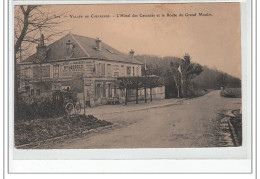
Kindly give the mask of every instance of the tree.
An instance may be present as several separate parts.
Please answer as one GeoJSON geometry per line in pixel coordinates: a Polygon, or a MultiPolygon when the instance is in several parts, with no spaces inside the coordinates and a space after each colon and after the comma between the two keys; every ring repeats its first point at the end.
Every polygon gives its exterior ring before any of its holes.
{"type": "MultiPolygon", "coordinates": [[[[31,45],[39,43],[40,39],[40,35],[43,31],[45,34],[45,40],[50,40],[54,36],[61,34],[64,31],[57,30],[57,26],[63,22],[58,18],[65,13],[58,12],[52,13],[44,8],[46,7],[35,5],[29,5],[25,6],[20,4],[19,6],[15,6],[14,25],[14,53],[14,81],[15,95],[14,93],[15,104],[18,96],[18,78],[19,74],[18,73],[17,60],[22,57],[22,53],[30,49],[31,45]]],[[[17,110],[17,105],[15,105],[15,110],[17,110]]]]}
{"type": "Polygon", "coordinates": [[[203,69],[204,69],[202,73],[198,76],[195,77],[192,81],[195,86],[197,86],[197,90],[209,89],[213,89],[218,90],[223,86],[231,88],[240,88],[241,86],[241,80],[238,78],[230,75],[225,72],[213,68],[213,69],[210,68],[206,66],[204,66],[203,69]]]}
{"type": "Polygon", "coordinates": [[[138,104],[138,96],[139,96],[138,92],[140,88],[144,87],[144,86],[143,82],[142,77],[132,77],[130,78],[131,82],[130,88],[133,89],[137,90],[136,91],[136,104],[138,104]]]}
{"type": "Polygon", "coordinates": [[[120,77],[118,78],[117,79],[117,84],[118,88],[125,91],[125,105],[127,105],[127,100],[128,96],[127,92],[130,86],[131,86],[131,82],[129,78],[125,77],[120,77]]]}
{"type": "Polygon", "coordinates": [[[143,88],[144,86],[143,81],[143,77],[136,77],[138,76],[134,77],[134,76],[132,77],[121,77],[117,79],[117,82],[119,89],[122,89],[126,91],[125,96],[125,103],[127,106],[127,93],[128,89],[135,89],[136,91],[136,104],[138,104],[138,98],[139,94],[138,93],[139,89],[143,88]]]}
{"type": "Polygon", "coordinates": [[[180,65],[176,63],[171,62],[170,65],[170,70],[167,70],[167,73],[171,76],[173,77],[177,90],[178,94],[177,95],[178,99],[180,97],[180,93],[181,83],[180,85],[181,78],[181,74],[178,69],[180,68],[180,65]]]}
{"type": "Polygon", "coordinates": [[[156,75],[162,78],[165,86],[165,93],[166,97],[180,97],[180,92],[181,86],[180,81],[181,81],[180,77],[180,73],[178,71],[178,67],[181,63],[181,59],[177,57],[170,56],[162,57],[146,55],[138,55],[134,57],[142,62],[147,62],[147,70],[144,69],[146,68],[142,68],[142,73],[148,75],[156,75]]]}
{"type": "Polygon", "coordinates": [[[217,83],[219,87],[227,87],[228,81],[228,75],[226,73],[222,73],[218,75],[217,79],[217,83]]]}
{"type": "Polygon", "coordinates": [[[182,94],[183,97],[187,97],[188,95],[188,91],[191,84],[191,80],[195,77],[199,75],[203,70],[203,67],[201,65],[193,63],[191,63],[191,59],[189,54],[185,54],[181,64],[180,67],[181,78],[182,94]]]}
{"type": "Polygon", "coordinates": [[[14,16],[15,22],[14,37],[15,39],[14,52],[16,59],[21,55],[17,52],[25,51],[29,49],[32,44],[38,44],[40,40],[40,33],[44,33],[45,40],[51,40],[53,36],[55,36],[59,35],[65,31],[58,30],[58,25],[64,22],[62,21],[57,17],[59,17],[65,14],[66,13],[60,12],[51,12],[43,6],[34,5],[30,5],[26,6],[21,5],[19,6],[15,6],[15,18],[14,16]]]}
{"type": "Polygon", "coordinates": [[[148,88],[150,89],[150,99],[152,103],[152,89],[156,87],[158,87],[163,85],[163,82],[162,78],[161,78],[158,76],[152,75],[148,75],[150,76],[146,76],[144,79],[145,84],[144,85],[148,88]]]}
{"type": "Polygon", "coordinates": [[[117,84],[118,88],[123,90],[126,91],[125,94],[125,105],[127,105],[127,91],[130,89],[135,89],[136,91],[136,104],[138,104],[138,98],[139,94],[138,93],[139,89],[148,88],[150,89],[150,98],[152,102],[152,88],[153,88],[164,85],[163,84],[163,82],[161,78],[157,76],[153,75],[149,75],[145,76],[141,76],[123,77],[118,77],[117,80],[117,84]]]}

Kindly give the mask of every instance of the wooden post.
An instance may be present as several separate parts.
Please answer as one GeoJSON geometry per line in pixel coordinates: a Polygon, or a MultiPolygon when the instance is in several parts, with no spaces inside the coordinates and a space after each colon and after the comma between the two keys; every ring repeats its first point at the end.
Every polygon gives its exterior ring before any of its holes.
{"type": "Polygon", "coordinates": [[[83,116],[85,116],[86,112],[86,108],[85,110],[86,107],[86,105],[85,102],[86,104],[85,97],[85,84],[84,77],[84,73],[82,73],[83,87],[83,106],[84,110],[83,108],[84,112],[83,116]]]}
{"type": "Polygon", "coordinates": [[[152,103],[152,88],[150,88],[150,99],[152,103]]]}
{"type": "Polygon", "coordinates": [[[127,105],[127,88],[125,88],[125,105],[127,105]]]}
{"type": "MultiPolygon", "coordinates": [[[[147,97],[146,84],[147,83],[146,81],[144,86],[145,98],[145,103],[147,103],[147,97]]],[[[145,76],[145,80],[147,80],[146,77],[146,62],[145,64],[145,72],[144,70],[145,76]]]]}
{"type": "Polygon", "coordinates": [[[147,103],[147,99],[146,92],[146,87],[144,88],[145,94],[145,103],[147,103]]]}
{"type": "Polygon", "coordinates": [[[136,104],[138,104],[138,88],[136,88],[136,104]]]}
{"type": "MultiPolygon", "coordinates": [[[[83,108],[84,108],[84,114],[83,115],[85,116],[86,113],[86,109],[85,109],[87,107],[85,106],[86,104],[85,105],[86,101],[85,101],[85,89],[83,85],[83,108]]],[[[84,84],[83,84],[84,85],[84,84]]]]}

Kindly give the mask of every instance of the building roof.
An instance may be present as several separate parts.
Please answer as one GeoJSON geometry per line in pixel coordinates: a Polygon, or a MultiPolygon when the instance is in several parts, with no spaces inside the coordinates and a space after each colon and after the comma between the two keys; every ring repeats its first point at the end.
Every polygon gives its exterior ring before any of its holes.
{"type": "MultiPolygon", "coordinates": [[[[103,60],[114,61],[132,63],[139,64],[143,64],[143,63],[133,58],[131,58],[129,54],[126,54],[121,52],[102,42],[101,49],[102,50],[98,50],[96,47],[96,39],[78,35],[69,33],[69,34],[65,36],[51,44],[45,49],[47,49],[46,62],[51,62],[63,60],[68,60],[80,58],[95,58],[103,60]],[[67,56],[67,51],[68,47],[67,44],[69,41],[74,45],[73,50],[74,50],[74,54],[69,58],[67,56]]],[[[37,58],[37,57],[36,53],[27,58],[21,63],[33,63],[35,58],[37,58]]]]}

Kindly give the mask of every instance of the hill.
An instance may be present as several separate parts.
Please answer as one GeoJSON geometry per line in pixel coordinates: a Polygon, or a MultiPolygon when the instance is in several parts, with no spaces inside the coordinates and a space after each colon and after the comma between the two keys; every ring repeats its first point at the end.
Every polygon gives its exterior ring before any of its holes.
{"type": "MultiPolygon", "coordinates": [[[[166,56],[168,57],[162,57],[147,55],[136,55],[135,58],[140,61],[146,64],[146,71],[142,67],[142,73],[149,75],[155,75],[159,76],[164,80],[165,88],[166,98],[178,97],[178,83],[181,83],[181,75],[177,69],[181,64],[183,60],[178,57],[166,56]],[[179,79],[174,78],[174,74],[176,74],[175,77],[178,77],[179,79]],[[174,70],[173,67],[177,67],[174,70]]],[[[203,66],[203,71],[197,75],[193,75],[188,86],[189,91],[188,96],[191,97],[198,96],[202,91],[206,91],[209,89],[219,89],[223,86],[230,88],[241,88],[241,80],[226,73],[218,70],[210,68],[206,66],[203,66]]],[[[190,62],[192,66],[202,66],[199,64],[190,62]]]]}

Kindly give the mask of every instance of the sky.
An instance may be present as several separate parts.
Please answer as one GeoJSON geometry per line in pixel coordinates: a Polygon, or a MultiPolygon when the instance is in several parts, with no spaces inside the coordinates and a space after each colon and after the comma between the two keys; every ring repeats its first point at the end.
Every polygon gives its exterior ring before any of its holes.
{"type": "Polygon", "coordinates": [[[193,62],[199,63],[228,73],[241,79],[241,56],[240,3],[188,3],[186,4],[135,4],[113,5],[51,5],[42,7],[44,10],[54,12],[58,15],[62,11],[67,13],[59,18],[64,21],[59,28],[67,31],[64,33],[72,33],[94,38],[99,38],[105,43],[123,52],[128,53],[132,48],[136,55],[146,54],[149,55],[183,57],[184,53],[189,53],[193,62]],[[109,17],[103,18],[91,18],[92,13],[94,15],[109,15],[109,17]],[[140,14],[155,16],[160,15],[160,17],[140,17],[140,14]],[[117,17],[118,14],[130,15],[130,17],[117,17]],[[172,14],[176,14],[176,17],[167,17],[167,13],[172,14]],[[210,16],[199,16],[199,13],[207,14],[210,16]],[[196,16],[185,16],[188,14],[196,14],[196,16]],[[131,17],[134,13],[138,17],[131,17]],[[166,17],[161,17],[163,13],[166,17]]]}

